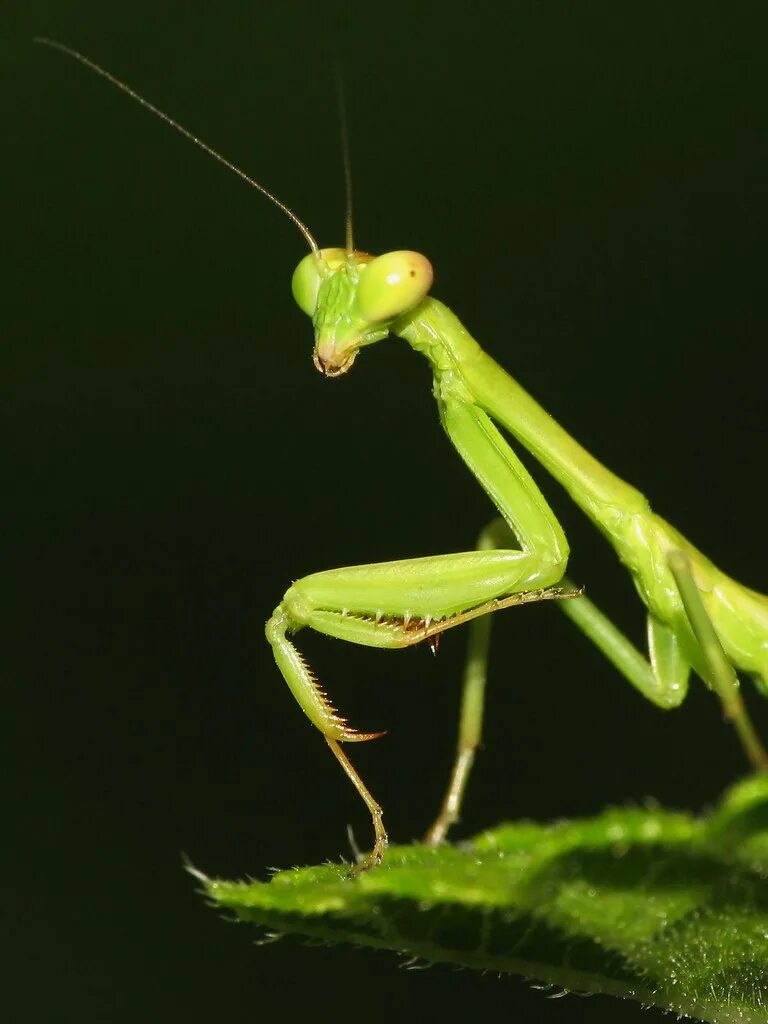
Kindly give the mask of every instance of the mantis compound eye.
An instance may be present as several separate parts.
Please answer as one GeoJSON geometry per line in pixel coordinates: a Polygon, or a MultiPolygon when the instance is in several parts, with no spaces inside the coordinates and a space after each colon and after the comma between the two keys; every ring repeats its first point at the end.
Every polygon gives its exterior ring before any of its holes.
{"type": "MultiPolygon", "coordinates": [[[[348,254],[344,248],[323,248],[303,258],[294,272],[292,280],[292,294],[300,309],[310,317],[314,316],[317,306],[318,296],[322,282],[337,271],[348,262],[348,254]]],[[[363,253],[355,253],[356,260],[366,262],[373,258],[363,253]]]]}
{"type": "Polygon", "coordinates": [[[310,317],[314,315],[319,290],[322,278],[317,256],[311,253],[301,260],[293,274],[292,281],[292,292],[294,299],[301,310],[310,317]]]}
{"type": "Polygon", "coordinates": [[[418,305],[430,290],[433,280],[433,268],[425,256],[413,251],[402,250],[390,252],[375,258],[362,269],[356,295],[356,308],[361,318],[372,322],[392,320],[418,305]]]}

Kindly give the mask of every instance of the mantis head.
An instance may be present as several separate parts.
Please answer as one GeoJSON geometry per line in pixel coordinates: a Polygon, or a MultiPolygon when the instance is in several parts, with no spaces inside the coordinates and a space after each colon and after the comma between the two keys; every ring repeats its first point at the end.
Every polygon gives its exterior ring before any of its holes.
{"type": "Polygon", "coordinates": [[[319,371],[330,377],[339,376],[348,370],[360,348],[386,337],[393,322],[420,304],[431,288],[434,271],[425,256],[413,251],[395,251],[376,257],[355,250],[352,238],[352,201],[350,168],[343,94],[339,91],[342,143],[347,199],[345,248],[319,249],[308,227],[285,203],[265,187],[108,71],[81,53],[58,41],[40,37],[35,41],[63,53],[102,77],[258,191],[278,208],[301,232],[311,251],[299,264],[293,276],[293,294],[300,308],[312,318],[315,332],[314,362],[319,371]]]}
{"type": "Polygon", "coordinates": [[[292,290],[297,304],[312,319],[315,333],[314,362],[317,369],[329,377],[341,376],[350,368],[360,348],[386,338],[393,322],[416,307],[428,295],[433,279],[432,266],[425,256],[413,251],[401,250],[374,257],[366,253],[338,248],[327,248],[310,253],[300,262],[293,275],[292,290]]]}

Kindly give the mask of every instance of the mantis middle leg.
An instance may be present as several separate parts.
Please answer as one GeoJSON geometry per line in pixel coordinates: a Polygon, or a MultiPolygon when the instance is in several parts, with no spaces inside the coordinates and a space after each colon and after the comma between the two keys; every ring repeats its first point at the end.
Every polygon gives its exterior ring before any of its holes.
{"type": "MultiPolygon", "coordinates": [[[[678,706],[686,696],[690,666],[682,654],[675,634],[652,616],[648,617],[649,661],[588,597],[580,595],[560,605],[562,609],[627,679],[649,700],[665,710],[678,706]]],[[[487,616],[472,623],[467,651],[455,761],[439,814],[425,836],[426,843],[437,844],[444,840],[450,827],[458,821],[466,787],[481,737],[492,620],[487,616]]],[[[482,550],[507,545],[513,536],[504,520],[495,519],[483,529],[478,539],[478,548],[482,550]]]]}
{"type": "Polygon", "coordinates": [[[644,696],[663,709],[678,707],[686,697],[691,661],[684,651],[685,642],[699,674],[720,699],[725,719],[733,724],[748,760],[756,770],[768,771],[768,756],[759,739],[743,702],[736,673],[724,651],[713,622],[705,607],[685,553],[679,549],[669,552],[668,564],[677,587],[686,624],[678,629],[690,634],[683,643],[679,632],[648,613],[647,626],[649,661],[645,658],[613,623],[585,596],[560,606],[564,612],[644,696]]]}
{"type": "Polygon", "coordinates": [[[562,529],[528,473],[484,412],[470,403],[454,400],[441,406],[443,424],[458,451],[504,517],[510,542],[515,536],[520,547],[494,548],[350,567],[316,573],[298,581],[289,588],[267,624],[266,633],[282,675],[305,713],[322,733],[371,812],[375,835],[374,848],[360,867],[367,867],[381,860],[387,841],[380,808],[340,748],[340,743],[369,740],[380,734],[356,732],[338,715],[289,636],[304,627],[351,642],[375,647],[396,648],[408,646],[467,620],[478,618],[507,605],[555,594],[545,591],[563,579],[568,550],[562,529]]]}
{"type": "MultiPolygon", "coordinates": [[[[589,598],[582,595],[559,605],[561,609],[644,697],[665,710],[679,706],[686,696],[691,665],[685,656],[678,635],[649,612],[647,619],[647,658],[589,598]]],[[[744,706],[735,672],[723,650],[683,553],[671,552],[669,561],[692,632],[700,652],[700,661],[708,683],[720,698],[726,719],[733,723],[750,762],[758,770],[768,770],[768,759],[744,706]]],[[[471,623],[464,679],[455,762],[439,814],[424,838],[426,842],[438,845],[458,820],[467,784],[481,736],[492,619],[486,616],[471,623]]],[[[501,547],[511,542],[512,535],[504,520],[495,519],[480,533],[477,546],[479,550],[501,547]]]]}

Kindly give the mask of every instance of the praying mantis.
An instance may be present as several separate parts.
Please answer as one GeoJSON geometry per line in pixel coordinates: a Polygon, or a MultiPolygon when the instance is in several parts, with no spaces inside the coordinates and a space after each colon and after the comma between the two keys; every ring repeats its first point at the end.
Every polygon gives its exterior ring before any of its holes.
{"type": "Polygon", "coordinates": [[[348,372],[362,349],[394,335],[429,362],[440,420],[449,441],[496,508],[497,516],[479,534],[475,550],[319,571],[297,580],[286,590],[265,626],[279,672],[308,718],[316,726],[369,809],[375,842],[354,870],[363,871],[380,862],[388,845],[382,810],[351,763],[342,745],[374,739],[381,733],[359,733],[337,713],[292,638],[303,628],[359,645],[396,649],[427,641],[434,647],[445,630],[469,622],[469,637],[456,756],[444,800],[425,841],[440,844],[457,821],[481,734],[492,612],[531,601],[551,599],[643,696],[664,710],[680,706],[686,695],[691,670],[717,695],[753,769],[768,772],[768,756],[751,721],[740,692],[737,671],[752,676],[759,691],[768,697],[768,598],[730,579],[650,507],[642,493],[603,466],[562,428],[505,369],[488,356],[449,308],[432,295],[432,263],[421,254],[405,249],[374,256],[354,248],[349,199],[344,247],[320,249],[306,225],[275,195],[93,61],[59,42],[38,39],[95,71],[260,191],[296,225],[310,249],[293,273],[292,288],[297,305],[313,322],[315,368],[330,379],[348,372]],[[566,578],[569,545],[556,515],[500,430],[512,436],[554,478],[605,537],[629,573],[647,612],[647,656],[639,651],[597,606],[566,578]]]}

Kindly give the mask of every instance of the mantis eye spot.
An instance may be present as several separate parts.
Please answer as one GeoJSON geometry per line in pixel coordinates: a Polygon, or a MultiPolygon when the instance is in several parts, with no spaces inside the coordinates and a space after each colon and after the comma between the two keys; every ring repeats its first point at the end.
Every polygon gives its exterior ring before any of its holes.
{"type": "Polygon", "coordinates": [[[391,252],[375,258],[361,270],[360,281],[357,289],[356,302],[357,310],[362,318],[371,322],[381,322],[394,319],[418,305],[427,296],[433,281],[433,271],[430,262],[422,254],[412,251],[403,250],[391,252]]]}

